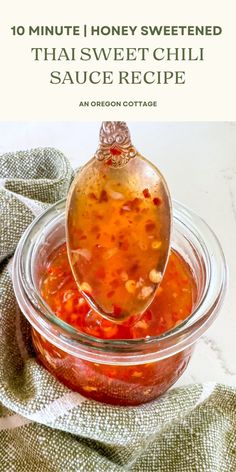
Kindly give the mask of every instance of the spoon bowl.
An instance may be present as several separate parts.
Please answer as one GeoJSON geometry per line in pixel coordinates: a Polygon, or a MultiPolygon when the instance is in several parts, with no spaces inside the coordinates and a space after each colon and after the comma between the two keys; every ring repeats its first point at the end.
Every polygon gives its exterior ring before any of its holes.
{"type": "Polygon", "coordinates": [[[159,170],[139,153],[132,144],[127,126],[124,122],[103,122],[100,134],[100,145],[95,155],[76,176],[70,190],[67,201],[67,213],[66,224],[68,255],[73,274],[80,290],[92,308],[103,316],[116,322],[122,322],[128,318],[140,316],[147,308],[152,301],[163,275],[169,254],[171,226],[171,201],[167,185],[159,170]]]}

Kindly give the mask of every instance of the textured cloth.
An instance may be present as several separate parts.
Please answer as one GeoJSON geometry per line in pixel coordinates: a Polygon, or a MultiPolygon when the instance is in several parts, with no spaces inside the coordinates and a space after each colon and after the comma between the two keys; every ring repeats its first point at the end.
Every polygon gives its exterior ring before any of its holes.
{"type": "Polygon", "coordinates": [[[214,384],[196,385],[172,390],[154,402],[138,407],[115,407],[89,400],[63,386],[36,362],[31,343],[29,325],[17,307],[11,281],[11,259],[20,236],[30,222],[49,205],[64,197],[67,193],[73,174],[69,163],[62,153],[53,149],[36,149],[31,151],[0,155],[0,472],[24,471],[29,472],[115,472],[123,471],[146,472],[236,472],[236,393],[233,388],[214,384]]]}

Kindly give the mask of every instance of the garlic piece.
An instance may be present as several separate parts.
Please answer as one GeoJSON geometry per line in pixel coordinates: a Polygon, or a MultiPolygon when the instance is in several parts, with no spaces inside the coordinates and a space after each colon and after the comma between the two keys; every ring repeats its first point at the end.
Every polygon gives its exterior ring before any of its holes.
{"type": "Polygon", "coordinates": [[[139,279],[137,283],[136,284],[137,289],[138,288],[142,287],[143,283],[144,283],[144,279],[141,277],[139,277],[139,279]]]}
{"type": "Polygon", "coordinates": [[[84,292],[88,292],[91,293],[92,291],[91,287],[87,282],[83,282],[80,286],[80,290],[84,292]]]}
{"type": "Polygon", "coordinates": [[[152,249],[156,249],[155,250],[160,248],[162,244],[162,242],[157,240],[154,240],[151,245],[152,249]]]}
{"type": "Polygon", "coordinates": [[[84,391],[85,390],[86,392],[90,392],[97,391],[97,388],[92,386],[87,385],[89,386],[84,386],[82,387],[84,391]]]}
{"type": "Polygon", "coordinates": [[[153,288],[149,286],[143,286],[139,294],[138,295],[138,299],[145,299],[153,293],[153,288]]]}
{"type": "Polygon", "coordinates": [[[118,248],[117,247],[113,247],[113,248],[108,249],[104,257],[104,259],[108,260],[109,259],[113,257],[118,251],[118,248]]]}
{"type": "Polygon", "coordinates": [[[122,193],[115,191],[108,183],[105,187],[106,190],[108,194],[112,199],[117,200],[122,200],[124,199],[124,195],[122,193]]]}
{"type": "Polygon", "coordinates": [[[143,373],[142,375],[142,372],[138,371],[134,371],[132,374],[132,377],[137,378],[142,377],[143,373]]]}
{"type": "Polygon", "coordinates": [[[78,257],[77,255],[84,257],[86,260],[90,261],[91,257],[91,253],[88,249],[85,248],[83,249],[72,250],[71,252],[73,257],[74,255],[76,260],[76,256],[78,257]]]}
{"type": "Polygon", "coordinates": [[[128,279],[128,275],[126,271],[122,271],[120,275],[121,276],[121,280],[124,282],[126,282],[128,279]]]}
{"type": "Polygon", "coordinates": [[[124,195],[122,193],[114,191],[115,190],[109,189],[108,190],[108,194],[112,199],[117,200],[122,200],[124,199],[124,195]]]}
{"type": "Polygon", "coordinates": [[[136,289],[136,282],[133,280],[127,280],[125,284],[125,286],[126,290],[130,293],[134,293],[136,289]]]}
{"type": "Polygon", "coordinates": [[[138,321],[135,325],[135,328],[147,329],[148,327],[148,325],[146,321],[142,320],[138,321]]]}
{"type": "Polygon", "coordinates": [[[85,304],[86,303],[84,298],[80,297],[78,301],[78,305],[81,306],[85,304]]]}
{"type": "Polygon", "coordinates": [[[162,277],[161,272],[159,272],[155,269],[152,269],[149,274],[149,277],[150,281],[156,284],[160,282],[162,277]]]}

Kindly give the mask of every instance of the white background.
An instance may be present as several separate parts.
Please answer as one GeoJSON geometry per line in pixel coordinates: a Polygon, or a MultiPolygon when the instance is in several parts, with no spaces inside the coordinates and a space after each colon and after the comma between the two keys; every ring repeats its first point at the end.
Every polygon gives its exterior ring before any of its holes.
{"type": "MultiPolygon", "coordinates": [[[[206,220],[219,237],[225,253],[229,269],[229,285],[226,299],[219,317],[203,338],[199,341],[190,366],[177,384],[185,384],[190,382],[215,381],[236,385],[236,351],[235,344],[236,322],[236,168],[236,123],[199,122],[177,123],[164,123],[152,122],[140,123],[130,122],[129,125],[132,136],[133,142],[140,152],[151,160],[157,165],[165,176],[170,188],[173,198],[177,199],[191,208],[206,220]]],[[[62,150],[75,168],[86,162],[93,154],[96,149],[98,142],[99,123],[66,122],[68,123],[0,123],[0,153],[22,149],[27,149],[40,146],[53,146],[62,150]]]]}

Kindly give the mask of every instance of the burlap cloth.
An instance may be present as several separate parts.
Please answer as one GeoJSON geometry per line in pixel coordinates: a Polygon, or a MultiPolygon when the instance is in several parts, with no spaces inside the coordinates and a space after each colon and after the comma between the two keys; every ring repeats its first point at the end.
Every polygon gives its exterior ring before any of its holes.
{"type": "Polygon", "coordinates": [[[117,472],[122,471],[145,472],[236,472],[236,393],[234,389],[226,386],[214,384],[195,385],[172,390],[154,402],[138,407],[115,407],[88,400],[69,390],[52,377],[45,369],[37,364],[31,345],[29,326],[17,306],[11,282],[11,258],[21,234],[34,217],[48,206],[66,195],[73,175],[69,162],[62,153],[54,149],[36,149],[26,152],[11,153],[0,156],[0,364],[0,471],[49,472],[117,472]]]}

